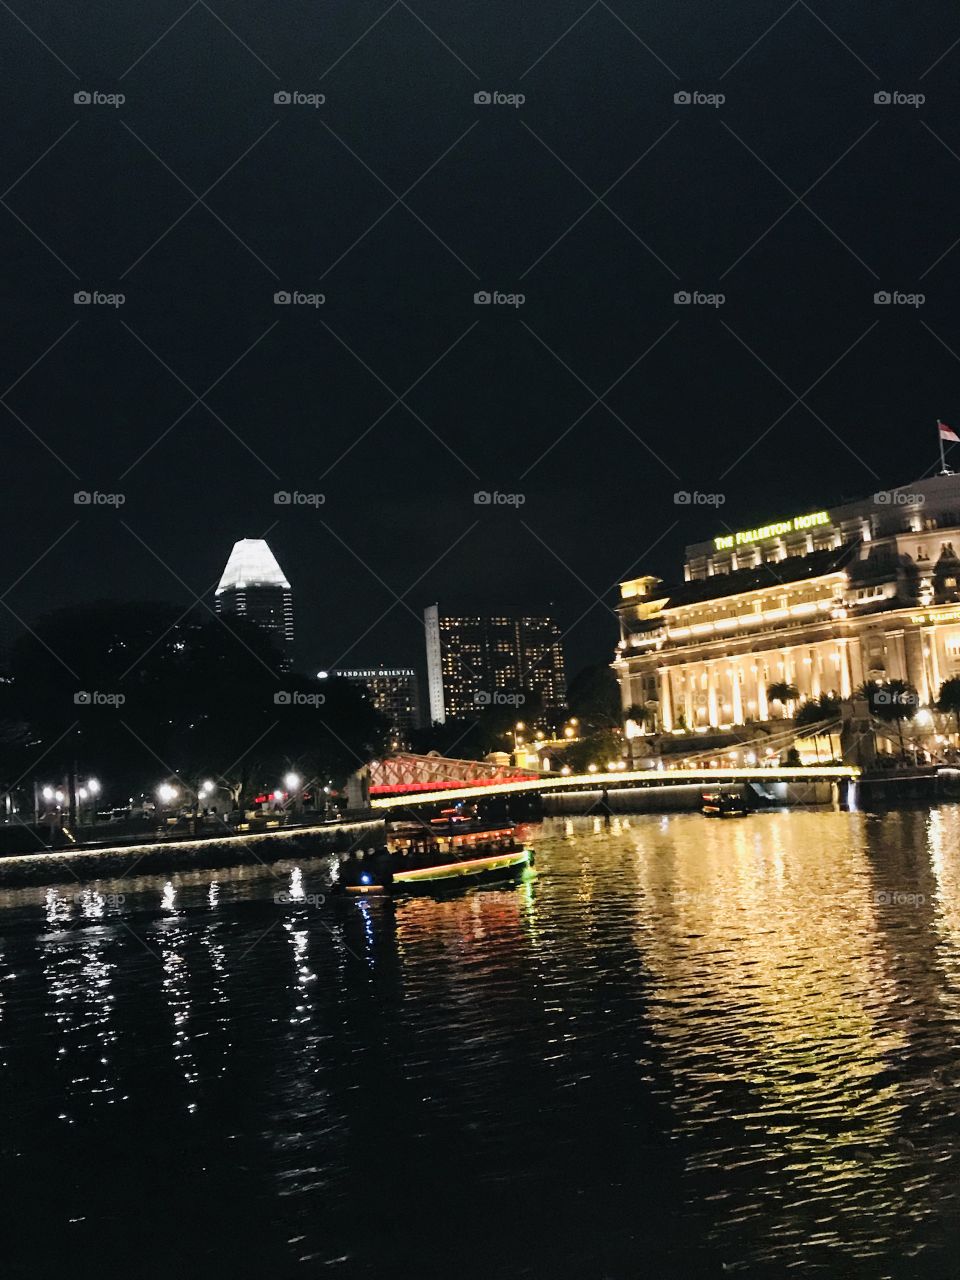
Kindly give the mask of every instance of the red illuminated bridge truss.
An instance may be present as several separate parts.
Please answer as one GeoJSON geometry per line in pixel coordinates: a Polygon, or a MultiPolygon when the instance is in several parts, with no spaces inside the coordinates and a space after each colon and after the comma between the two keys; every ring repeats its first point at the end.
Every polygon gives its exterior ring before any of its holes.
{"type": "Polygon", "coordinates": [[[538,779],[540,772],[478,761],[445,758],[437,755],[426,756],[402,753],[387,757],[370,765],[369,792],[371,797],[446,790],[463,787],[495,786],[502,783],[538,779]]]}

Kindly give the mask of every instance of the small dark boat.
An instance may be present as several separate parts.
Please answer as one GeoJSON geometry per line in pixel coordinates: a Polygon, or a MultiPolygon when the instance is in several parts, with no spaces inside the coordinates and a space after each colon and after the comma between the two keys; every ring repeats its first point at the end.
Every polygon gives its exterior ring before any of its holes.
{"type": "Polygon", "coordinates": [[[720,790],[701,793],[701,813],[707,817],[745,817],[748,813],[745,799],[739,791],[720,790]]]}

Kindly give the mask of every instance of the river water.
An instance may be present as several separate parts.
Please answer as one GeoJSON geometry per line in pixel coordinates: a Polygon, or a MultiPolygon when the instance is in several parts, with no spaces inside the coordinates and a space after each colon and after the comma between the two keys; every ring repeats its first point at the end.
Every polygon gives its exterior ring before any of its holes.
{"type": "Polygon", "coordinates": [[[319,902],[330,868],[322,861],[0,894],[0,1173],[4,1275],[478,1277],[598,1280],[739,1276],[946,1277],[956,1274],[960,1216],[960,806],[884,815],[794,810],[713,823],[696,816],[552,819],[533,832],[539,871],[522,885],[442,900],[319,902]]]}

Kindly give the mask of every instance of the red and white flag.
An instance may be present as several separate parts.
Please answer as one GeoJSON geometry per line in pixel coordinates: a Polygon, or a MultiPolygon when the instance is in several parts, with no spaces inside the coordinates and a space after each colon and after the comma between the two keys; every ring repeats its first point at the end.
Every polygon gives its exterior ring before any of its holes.
{"type": "Polygon", "coordinates": [[[942,422],[938,421],[939,434],[941,440],[960,443],[960,437],[953,429],[942,422]]]}

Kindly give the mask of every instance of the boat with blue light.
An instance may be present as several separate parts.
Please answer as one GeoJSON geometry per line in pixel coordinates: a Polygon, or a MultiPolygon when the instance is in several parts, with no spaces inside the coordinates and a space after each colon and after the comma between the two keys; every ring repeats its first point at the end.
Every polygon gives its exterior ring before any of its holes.
{"type": "Polygon", "coordinates": [[[415,821],[393,824],[388,829],[386,846],[359,856],[349,854],[341,868],[336,887],[348,895],[366,895],[442,892],[460,890],[475,885],[519,880],[534,867],[535,852],[518,833],[517,825],[509,821],[494,823],[481,821],[475,810],[457,806],[429,822],[415,821]]]}

